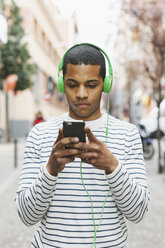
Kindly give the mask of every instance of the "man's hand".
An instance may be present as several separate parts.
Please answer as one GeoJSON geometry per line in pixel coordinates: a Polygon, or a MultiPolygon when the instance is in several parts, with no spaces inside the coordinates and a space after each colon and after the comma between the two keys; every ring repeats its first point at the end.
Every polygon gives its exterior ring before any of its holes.
{"type": "Polygon", "coordinates": [[[103,170],[105,170],[106,174],[110,174],[111,173],[114,171],[118,164],[118,160],[107,147],[104,143],[98,140],[94,135],[89,128],[85,127],[85,131],[88,137],[88,141],[85,143],[79,143],[75,145],[74,144],[74,148],[82,149],[82,151],[78,157],[82,159],[85,162],[91,164],[97,168],[103,170]]]}
{"type": "Polygon", "coordinates": [[[54,144],[52,150],[52,151],[47,164],[46,166],[47,170],[51,175],[55,176],[59,175],[57,174],[64,169],[65,165],[66,164],[74,161],[76,155],[77,157],[80,152],[80,150],[73,148],[74,143],[75,144],[79,142],[79,140],[80,139],[71,137],[67,138],[63,138],[63,130],[61,129],[59,129],[59,133],[57,139],[54,144]],[[65,148],[67,145],[71,145],[72,147],[72,148],[65,149],[65,148]]]}

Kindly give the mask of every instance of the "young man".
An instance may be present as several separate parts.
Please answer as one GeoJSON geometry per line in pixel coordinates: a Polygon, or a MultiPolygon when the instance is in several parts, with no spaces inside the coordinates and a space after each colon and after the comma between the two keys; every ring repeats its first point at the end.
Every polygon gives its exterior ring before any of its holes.
{"type": "Polygon", "coordinates": [[[100,105],[105,75],[105,62],[103,54],[97,48],[90,45],[81,44],[70,49],[65,55],[63,65],[63,72],[65,92],[69,107],[69,112],[50,121],[34,126],[30,133],[27,140],[23,166],[16,199],[17,208],[22,221],[28,226],[41,222],[32,239],[31,247],[89,248],[92,247],[102,248],[109,247],[125,247],[127,236],[127,230],[125,222],[125,218],[136,223],[140,221],[144,216],[148,208],[149,194],[147,190],[147,183],[141,141],[137,130],[134,125],[120,121],[110,116],[108,120],[108,134],[106,134],[107,126],[107,115],[101,112],[100,105]],[[87,137],[87,143],[79,142],[78,138],[64,138],[62,124],[64,120],[84,120],[86,124],[85,130],[87,137]]]}

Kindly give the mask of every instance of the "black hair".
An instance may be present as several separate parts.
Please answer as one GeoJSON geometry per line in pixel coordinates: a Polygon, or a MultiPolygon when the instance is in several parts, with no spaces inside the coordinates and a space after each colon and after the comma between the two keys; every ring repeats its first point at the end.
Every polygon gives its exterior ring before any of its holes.
{"type": "Polygon", "coordinates": [[[100,75],[103,79],[104,81],[106,71],[105,64],[105,59],[101,51],[93,46],[91,45],[85,44],[79,45],[72,48],[65,54],[64,59],[62,70],[63,70],[63,76],[65,76],[67,67],[67,64],[80,65],[80,64],[91,65],[100,65],[100,75]]]}

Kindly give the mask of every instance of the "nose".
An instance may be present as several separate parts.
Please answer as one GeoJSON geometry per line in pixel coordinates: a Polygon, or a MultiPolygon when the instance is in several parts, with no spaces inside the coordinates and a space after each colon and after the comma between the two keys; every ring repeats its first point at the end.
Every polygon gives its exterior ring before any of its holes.
{"type": "Polygon", "coordinates": [[[87,98],[88,96],[88,92],[85,86],[84,85],[80,85],[77,89],[76,93],[76,97],[79,98],[87,98]]]}

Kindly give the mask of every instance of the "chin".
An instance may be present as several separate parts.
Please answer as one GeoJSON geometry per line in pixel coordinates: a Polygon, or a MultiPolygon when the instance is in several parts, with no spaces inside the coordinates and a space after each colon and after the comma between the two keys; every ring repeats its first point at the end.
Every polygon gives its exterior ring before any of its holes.
{"type": "Polygon", "coordinates": [[[79,113],[75,115],[79,116],[77,117],[89,117],[90,115],[91,114],[79,113]]]}
{"type": "Polygon", "coordinates": [[[87,118],[92,114],[90,112],[78,111],[79,112],[75,111],[73,113],[75,117],[79,118],[83,117],[81,118],[87,118]]]}

